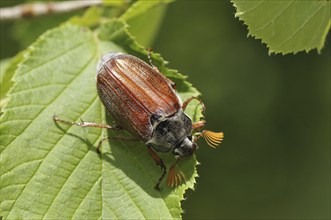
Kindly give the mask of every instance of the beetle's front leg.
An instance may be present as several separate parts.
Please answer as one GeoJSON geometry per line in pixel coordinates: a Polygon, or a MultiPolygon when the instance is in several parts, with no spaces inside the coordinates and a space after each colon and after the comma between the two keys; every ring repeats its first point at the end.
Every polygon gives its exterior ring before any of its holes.
{"type": "Polygon", "coordinates": [[[163,171],[163,172],[157,183],[155,184],[154,188],[159,191],[160,191],[160,190],[159,186],[166,173],[166,167],[163,161],[155,152],[151,147],[150,145],[147,145],[147,149],[150,156],[153,158],[156,163],[156,165],[160,166],[163,171]]]}
{"type": "MultiPolygon", "coordinates": [[[[197,142],[199,138],[204,137],[205,140],[207,141],[208,145],[214,148],[221,144],[222,140],[223,140],[224,136],[223,132],[214,132],[207,130],[203,130],[200,132],[198,132],[194,134],[194,138],[193,143],[197,142]]],[[[197,122],[192,125],[193,130],[199,130],[206,125],[206,121],[202,120],[197,122]]]]}
{"type": "Polygon", "coordinates": [[[206,122],[207,121],[202,120],[194,123],[193,124],[192,126],[193,130],[198,130],[205,126],[206,122]]]}
{"type": "Polygon", "coordinates": [[[184,102],[182,105],[182,108],[184,112],[186,108],[189,103],[190,102],[195,99],[195,100],[199,101],[200,105],[201,103],[202,108],[202,112],[205,112],[206,108],[203,102],[199,97],[193,96],[189,98],[185,101],[184,102]]]}

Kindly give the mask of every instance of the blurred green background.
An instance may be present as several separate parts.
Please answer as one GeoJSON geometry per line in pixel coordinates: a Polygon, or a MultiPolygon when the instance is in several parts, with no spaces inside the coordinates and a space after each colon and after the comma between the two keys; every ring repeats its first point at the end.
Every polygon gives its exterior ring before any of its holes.
{"type": "MultiPolygon", "coordinates": [[[[247,38],[247,27],[234,17],[235,9],[229,1],[181,1],[170,4],[162,24],[152,46],[153,50],[162,54],[165,59],[170,61],[169,67],[174,68],[189,76],[189,81],[200,90],[207,108],[206,115],[208,130],[225,131],[225,140],[219,149],[212,149],[201,140],[197,156],[201,164],[198,168],[199,174],[195,192],[190,191],[186,194],[187,200],[182,203],[185,210],[184,219],[330,219],[330,59],[330,33],[325,47],[320,55],[315,50],[308,53],[302,52],[296,55],[269,55],[265,45],[251,37],[247,38]]],[[[53,18],[49,15],[47,27],[42,27],[45,22],[37,23],[38,18],[34,23],[34,33],[26,34],[31,29],[31,20],[1,24],[1,59],[12,56],[31,43],[35,37],[52,25],[53,18]]],[[[72,14],[65,14],[55,21],[54,25],[69,18],[72,14]]],[[[17,1],[2,1],[1,6],[18,3],[17,1]]]]}
{"type": "Polygon", "coordinates": [[[195,192],[189,192],[183,206],[186,211],[184,219],[203,218],[232,219],[330,219],[330,63],[330,35],[321,55],[317,54],[316,50],[309,53],[302,52],[296,55],[269,55],[265,45],[251,37],[247,38],[247,27],[234,17],[235,10],[229,1],[192,1],[188,2],[176,2],[170,5],[153,48],[161,53],[165,59],[170,60],[170,66],[189,76],[189,80],[202,92],[204,101],[207,107],[206,116],[208,129],[225,131],[224,142],[219,149],[212,149],[201,141],[197,156],[201,164],[198,168],[199,176],[195,192]]]}

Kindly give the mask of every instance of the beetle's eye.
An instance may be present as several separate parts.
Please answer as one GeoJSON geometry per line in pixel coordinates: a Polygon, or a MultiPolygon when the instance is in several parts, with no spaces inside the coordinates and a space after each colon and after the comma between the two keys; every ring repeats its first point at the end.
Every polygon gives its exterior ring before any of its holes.
{"type": "Polygon", "coordinates": [[[179,143],[176,146],[172,151],[172,154],[181,156],[182,157],[187,157],[193,154],[197,147],[191,140],[190,141],[188,136],[187,138],[185,138],[179,143]]]}

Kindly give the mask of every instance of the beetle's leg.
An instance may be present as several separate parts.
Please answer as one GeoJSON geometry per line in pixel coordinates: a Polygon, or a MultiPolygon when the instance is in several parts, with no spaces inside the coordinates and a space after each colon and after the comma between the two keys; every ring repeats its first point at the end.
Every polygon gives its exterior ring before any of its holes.
{"type": "Polygon", "coordinates": [[[154,188],[159,191],[160,191],[160,190],[159,186],[166,173],[166,167],[163,161],[155,152],[150,146],[147,146],[148,153],[149,153],[152,158],[153,158],[156,163],[156,165],[159,165],[163,171],[163,172],[157,183],[155,184],[154,188]]]}
{"type": "Polygon", "coordinates": [[[186,180],[185,176],[182,171],[178,168],[177,169],[176,165],[181,158],[182,157],[178,157],[176,160],[176,162],[170,167],[168,176],[166,181],[168,186],[172,187],[176,187],[182,183],[183,181],[186,182],[186,180]]]}
{"type": "MultiPolygon", "coordinates": [[[[117,126],[113,126],[105,124],[100,124],[92,122],[85,122],[82,120],[81,122],[77,122],[67,121],[59,118],[55,115],[53,115],[53,119],[55,122],[59,122],[70,125],[74,125],[84,127],[90,127],[105,128],[115,130],[121,130],[121,128],[117,126]]],[[[119,140],[136,141],[140,141],[137,139],[125,137],[104,137],[106,138],[102,138],[96,148],[97,153],[99,154],[101,153],[100,149],[102,144],[105,140],[113,139],[114,140],[119,140]]]]}
{"type": "Polygon", "coordinates": [[[166,77],[161,73],[159,71],[157,68],[158,67],[153,67],[153,69],[157,70],[162,76],[167,83],[174,89],[176,89],[176,83],[174,82],[170,79],[166,77]]]}
{"type": "Polygon", "coordinates": [[[152,49],[151,48],[147,48],[148,54],[147,54],[150,65],[154,68],[152,69],[156,68],[157,72],[159,70],[153,65],[151,57],[152,49]]]}
{"type": "Polygon", "coordinates": [[[113,137],[106,137],[102,138],[96,148],[97,153],[100,154],[101,152],[101,147],[103,142],[107,140],[118,140],[133,141],[140,141],[139,139],[127,137],[117,136],[113,137]]]}
{"type": "Polygon", "coordinates": [[[204,104],[200,98],[195,96],[193,96],[191,97],[185,101],[182,105],[182,108],[184,112],[186,108],[189,103],[190,102],[195,99],[196,100],[198,100],[202,107],[202,111],[205,112],[206,108],[204,104]]]}
{"type": "Polygon", "coordinates": [[[202,136],[200,131],[199,133],[197,133],[195,134],[193,139],[193,143],[196,143],[202,136]]]}
{"type": "Polygon", "coordinates": [[[70,125],[74,125],[84,127],[92,127],[105,128],[109,129],[120,130],[120,128],[116,126],[113,126],[105,124],[100,124],[92,122],[83,122],[85,121],[77,122],[67,121],[59,118],[55,115],[53,115],[53,119],[55,122],[59,122],[70,125]]]}
{"type": "Polygon", "coordinates": [[[206,122],[205,120],[203,120],[193,123],[192,127],[194,131],[195,130],[198,130],[205,126],[206,122]]]}
{"type": "Polygon", "coordinates": [[[176,85],[175,82],[174,82],[168,78],[163,75],[158,69],[157,67],[153,65],[151,57],[152,49],[150,48],[147,49],[148,53],[148,57],[151,67],[160,74],[169,85],[174,89],[176,89],[176,85]]]}

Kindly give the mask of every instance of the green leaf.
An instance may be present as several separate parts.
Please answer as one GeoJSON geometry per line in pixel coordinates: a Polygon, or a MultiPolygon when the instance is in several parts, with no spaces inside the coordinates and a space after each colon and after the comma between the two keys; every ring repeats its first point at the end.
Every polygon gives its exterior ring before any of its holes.
{"type": "Polygon", "coordinates": [[[9,58],[5,59],[0,60],[0,83],[4,82],[3,81],[4,76],[4,72],[5,72],[9,64],[11,59],[9,58]]]}
{"type": "Polygon", "coordinates": [[[257,39],[261,39],[263,43],[265,43],[269,49],[269,53],[280,53],[284,54],[291,53],[296,53],[304,50],[307,52],[315,48],[320,52],[324,45],[326,37],[329,31],[331,23],[330,12],[331,2],[322,0],[320,1],[315,0],[307,1],[290,0],[288,1],[266,1],[260,0],[252,1],[232,0],[233,3],[237,10],[236,16],[248,26],[249,34],[257,39]]]}
{"type": "Polygon", "coordinates": [[[75,16],[70,19],[70,22],[73,24],[81,25],[82,26],[93,27],[98,25],[101,19],[102,15],[104,11],[104,8],[98,7],[89,7],[82,16],[75,16]]]}
{"type": "Polygon", "coordinates": [[[146,1],[142,1],[142,0],[134,3],[121,17],[122,20],[128,21],[138,16],[147,12],[148,13],[150,12],[151,8],[157,7],[161,5],[164,5],[173,1],[175,0],[164,0],[146,1]]]}
{"type": "Polygon", "coordinates": [[[12,78],[14,74],[17,69],[17,65],[23,60],[23,56],[24,52],[21,52],[12,59],[7,59],[3,61],[1,61],[1,75],[0,88],[1,86],[0,95],[0,108],[2,109],[3,107],[6,103],[8,99],[7,98],[7,94],[9,90],[13,85],[12,78]]]}
{"type": "Polygon", "coordinates": [[[2,93],[3,87],[7,80],[5,80],[6,76],[5,78],[6,69],[7,70],[11,60],[9,57],[8,59],[4,59],[0,61],[0,81],[1,93],[1,97],[3,96],[2,93]]]}
{"type": "MultiPolygon", "coordinates": [[[[102,55],[111,51],[135,51],[136,56],[145,57],[146,51],[132,39],[123,23],[115,21],[107,23],[96,32],[90,30],[85,27],[77,26],[68,23],[45,33],[28,49],[13,78],[14,84],[9,93],[9,101],[1,118],[0,138],[1,176],[1,214],[7,219],[109,219],[113,218],[122,219],[163,219],[180,218],[182,211],[180,203],[186,190],[194,187],[197,161],[192,157],[178,164],[186,176],[186,183],[174,189],[168,188],[163,181],[161,193],[152,188],[162,172],[149,156],[143,143],[138,142],[110,141],[102,145],[102,155],[97,155],[95,147],[102,138],[108,135],[113,136],[117,134],[96,128],[85,128],[56,123],[51,119],[54,114],[70,121],[81,121],[106,122],[105,111],[97,95],[95,84],[95,71],[97,63],[102,55]],[[108,39],[103,35],[111,29],[108,39]]],[[[199,94],[181,75],[177,75],[175,71],[166,69],[163,61],[158,54],[153,54],[155,65],[175,78],[182,98],[199,94]]],[[[200,111],[196,104],[191,104],[188,113],[194,118],[199,117],[200,111]]],[[[168,154],[160,155],[168,167],[174,162],[174,158],[168,154]]],[[[122,137],[129,134],[119,132],[122,137]]]]}
{"type": "Polygon", "coordinates": [[[146,47],[150,47],[159,28],[164,16],[168,4],[174,0],[159,0],[157,1],[138,1],[131,5],[131,7],[120,17],[129,24],[129,32],[135,36],[136,41],[146,46],[146,47]]]}
{"type": "Polygon", "coordinates": [[[107,6],[120,7],[122,7],[128,4],[130,2],[126,0],[103,0],[103,4],[107,6]]]}

